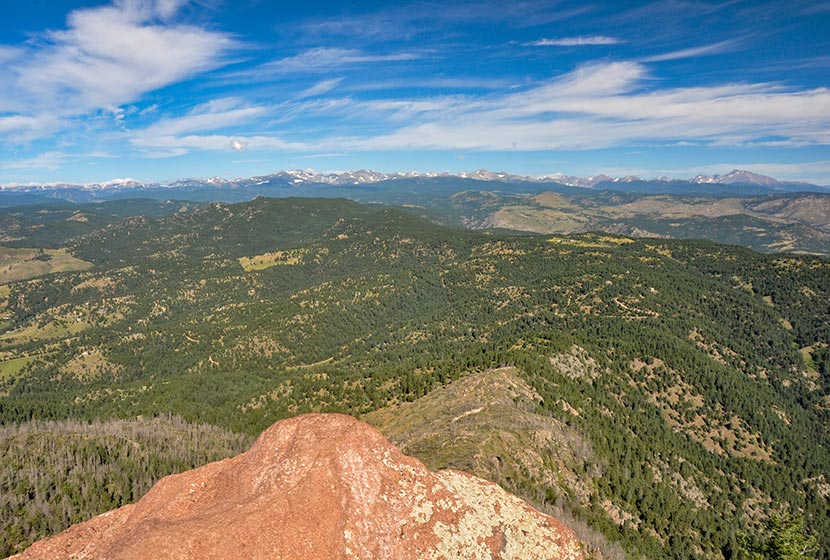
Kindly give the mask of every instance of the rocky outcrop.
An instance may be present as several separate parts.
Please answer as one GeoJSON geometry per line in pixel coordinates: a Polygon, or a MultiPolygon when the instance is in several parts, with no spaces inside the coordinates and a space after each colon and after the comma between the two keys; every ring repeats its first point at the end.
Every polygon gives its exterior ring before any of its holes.
{"type": "Polygon", "coordinates": [[[279,422],[264,432],[247,453],[161,480],[139,502],[99,516],[34,545],[15,558],[19,560],[50,559],[225,559],[229,558],[274,559],[443,559],[452,558],[489,559],[582,559],[582,553],[575,535],[555,519],[540,513],[496,485],[455,470],[432,472],[417,460],[403,455],[375,429],[348,416],[311,414],[279,422]]]}

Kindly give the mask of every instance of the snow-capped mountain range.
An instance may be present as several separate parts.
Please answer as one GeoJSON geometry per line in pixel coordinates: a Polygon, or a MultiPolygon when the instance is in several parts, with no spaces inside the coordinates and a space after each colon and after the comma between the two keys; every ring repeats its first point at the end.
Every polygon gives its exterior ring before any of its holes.
{"type": "Polygon", "coordinates": [[[182,180],[170,183],[171,187],[186,185],[191,186],[197,181],[213,185],[240,183],[252,181],[264,184],[280,177],[294,184],[312,183],[344,186],[370,184],[398,179],[439,178],[455,178],[482,181],[548,183],[555,183],[570,186],[593,188],[603,183],[668,182],[684,182],[698,184],[737,184],[760,185],[772,187],[789,185],[811,187],[817,186],[804,182],[782,181],[745,170],[734,170],[724,175],[698,175],[690,179],[674,179],[663,176],[645,180],[637,176],[615,177],[604,174],[587,177],[568,176],[560,173],[546,175],[528,176],[479,169],[474,171],[457,173],[441,172],[420,172],[388,173],[366,170],[335,172],[317,172],[313,170],[297,170],[281,171],[267,176],[229,180],[219,178],[182,180]]]}
{"type": "Polygon", "coordinates": [[[586,177],[569,176],[561,173],[531,176],[519,175],[482,169],[469,172],[452,173],[446,172],[418,172],[386,173],[368,170],[319,172],[309,170],[284,170],[267,175],[248,178],[227,179],[218,177],[181,179],[167,183],[146,183],[133,178],[115,179],[101,183],[78,184],[58,183],[36,184],[10,184],[0,185],[1,189],[35,190],[68,187],[94,189],[126,190],[147,187],[190,187],[200,184],[214,186],[226,186],[245,183],[263,184],[282,179],[291,184],[304,184],[309,183],[345,186],[369,184],[398,179],[439,178],[456,178],[483,181],[553,183],[581,187],[593,187],[605,183],[664,182],[682,182],[698,184],[737,184],[760,185],[771,187],[789,185],[816,187],[811,183],[792,181],[780,181],[774,178],[744,170],[735,170],[723,175],[698,175],[689,179],[679,179],[662,176],[646,180],[637,176],[615,177],[604,174],[586,177]]]}
{"type": "Polygon", "coordinates": [[[735,170],[723,175],[698,175],[689,179],[675,179],[664,177],[645,179],[636,176],[614,177],[604,174],[587,177],[568,176],[560,173],[536,176],[524,176],[481,169],[476,171],[456,173],[432,172],[385,173],[369,170],[318,172],[311,170],[287,170],[257,177],[229,179],[219,177],[183,179],[165,183],[148,183],[133,179],[117,179],[105,182],[80,185],[62,183],[0,185],[0,191],[5,199],[12,200],[26,196],[81,202],[140,197],[189,200],[239,200],[259,196],[356,196],[367,189],[390,194],[398,190],[448,192],[475,189],[518,192],[539,192],[550,189],[563,188],[614,190],[636,193],[696,194],[713,195],[751,195],[793,192],[830,192],[830,188],[801,182],[783,181],[744,170],[735,170]],[[493,186],[476,186],[474,182],[488,183],[493,186]]]}
{"type": "MultiPolygon", "coordinates": [[[[805,182],[791,181],[781,181],[771,177],[744,170],[735,169],[723,175],[706,175],[700,174],[688,179],[679,179],[660,176],[650,179],[644,179],[636,176],[614,177],[603,174],[585,178],[566,176],[562,174],[545,175],[538,179],[546,179],[572,186],[593,187],[603,183],[673,183],[712,184],[732,185],[736,184],[757,185],[772,187],[800,186],[807,187],[816,187],[817,185],[805,182]]],[[[779,190],[790,190],[783,188],[779,190]]]]}

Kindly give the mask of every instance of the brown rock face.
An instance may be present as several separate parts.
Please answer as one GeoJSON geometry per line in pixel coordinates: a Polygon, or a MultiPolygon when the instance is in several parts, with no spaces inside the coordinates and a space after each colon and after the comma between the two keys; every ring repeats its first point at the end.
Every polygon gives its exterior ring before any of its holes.
{"type": "Polygon", "coordinates": [[[14,558],[20,560],[49,559],[227,559],[236,558],[298,560],[370,559],[582,559],[575,534],[554,519],[540,513],[496,485],[457,471],[431,472],[417,460],[403,455],[374,428],[345,415],[310,414],[279,422],[263,433],[247,453],[161,480],[139,502],[99,516],[34,545],[14,558]]]}

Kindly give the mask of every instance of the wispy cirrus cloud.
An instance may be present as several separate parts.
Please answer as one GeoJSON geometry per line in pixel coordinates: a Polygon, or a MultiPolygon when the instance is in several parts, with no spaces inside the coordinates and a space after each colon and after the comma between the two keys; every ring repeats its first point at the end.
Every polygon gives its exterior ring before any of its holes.
{"type": "Polygon", "coordinates": [[[669,32],[685,26],[688,21],[711,16],[728,10],[729,6],[736,4],[736,0],[729,0],[714,3],[697,1],[675,0],[657,0],[652,2],[634,3],[623,5],[626,9],[602,20],[607,25],[619,26],[640,25],[652,28],[659,28],[669,32]]]}
{"type": "Polygon", "coordinates": [[[642,58],[640,62],[658,62],[715,55],[735,51],[742,47],[744,41],[740,39],[736,39],[672,51],[642,58]]]}
{"type": "Polygon", "coordinates": [[[582,15],[595,9],[593,5],[563,6],[559,0],[523,0],[507,2],[499,0],[465,0],[448,3],[438,0],[405,2],[383,9],[362,13],[347,12],[320,18],[312,18],[297,25],[282,29],[284,34],[314,41],[336,37],[347,38],[364,43],[388,40],[410,40],[416,37],[435,33],[443,29],[456,29],[460,26],[472,26],[497,23],[517,28],[525,28],[558,22],[582,15]]]}
{"type": "Polygon", "coordinates": [[[339,77],[321,81],[302,91],[295,97],[300,98],[304,98],[318,96],[329,92],[338,87],[344,79],[343,77],[339,77]]]}
{"type": "Polygon", "coordinates": [[[506,90],[517,87],[521,84],[523,80],[491,77],[465,76],[440,77],[381,79],[377,81],[357,80],[350,81],[342,89],[351,92],[405,90],[410,91],[422,89],[437,90],[448,90],[461,92],[475,90],[485,91],[500,90],[506,90]]]}
{"type": "Polygon", "coordinates": [[[273,136],[258,135],[250,133],[234,134],[233,131],[244,127],[252,122],[266,117],[275,110],[271,107],[247,104],[240,98],[222,98],[198,105],[183,116],[162,118],[143,129],[127,132],[131,144],[142,151],[146,157],[157,158],[175,157],[187,153],[192,150],[217,151],[269,150],[302,149],[305,145],[285,141],[273,136]]]}
{"type": "Polygon", "coordinates": [[[396,52],[381,54],[368,53],[358,49],[346,48],[318,47],[306,50],[296,55],[273,60],[248,69],[230,72],[224,75],[225,79],[239,82],[276,81],[303,74],[318,74],[334,71],[340,71],[369,64],[412,61],[421,58],[421,53],[413,52],[396,52]]]}
{"type": "Polygon", "coordinates": [[[267,114],[267,108],[263,106],[248,105],[240,98],[221,98],[198,105],[182,116],[170,118],[162,118],[143,130],[138,134],[150,136],[168,136],[218,130],[241,125],[267,114]]]}
{"type": "Polygon", "coordinates": [[[138,139],[135,143],[144,149],[144,156],[151,159],[161,159],[181,156],[193,151],[223,152],[232,151],[238,152],[245,151],[297,151],[310,149],[307,144],[286,141],[274,136],[258,135],[243,135],[218,134],[198,135],[192,135],[160,137],[138,139]]]}
{"type": "Polygon", "coordinates": [[[58,169],[63,162],[70,157],[66,153],[59,151],[49,151],[37,155],[33,157],[8,161],[4,162],[0,162],[0,169],[9,170],[48,169],[58,169]]]}
{"type": "Polygon", "coordinates": [[[614,37],[599,35],[581,36],[566,37],[555,39],[545,38],[525,44],[528,46],[537,46],[541,47],[554,46],[566,47],[575,46],[613,45],[622,43],[623,41],[614,37]]]}
{"type": "MultiPolygon", "coordinates": [[[[388,115],[389,122],[408,122],[393,132],[369,138],[341,139],[338,144],[341,148],[383,150],[402,149],[539,150],[597,149],[639,142],[662,142],[695,141],[711,144],[744,145],[773,135],[782,139],[814,144],[830,144],[830,91],[823,88],[799,91],[772,84],[729,84],[713,87],[681,88],[651,91],[644,88],[650,76],[644,65],[632,62],[587,65],[543,84],[519,92],[481,99],[434,98],[422,103],[399,103],[401,113],[388,115]]],[[[381,108],[396,109],[389,100],[381,108]]]]}
{"type": "Polygon", "coordinates": [[[782,71],[791,72],[794,70],[830,68],[830,55],[810,57],[799,59],[793,59],[770,63],[762,64],[758,65],[758,69],[766,71],[782,71]]]}
{"type": "Polygon", "coordinates": [[[830,2],[817,2],[801,7],[801,13],[804,15],[813,15],[826,13],[830,13],[830,2]]]}
{"type": "Polygon", "coordinates": [[[777,84],[727,84],[709,87],[649,89],[655,81],[646,66],[635,61],[584,65],[576,70],[520,90],[482,95],[449,95],[407,99],[393,97],[365,100],[350,97],[309,99],[272,107],[240,105],[239,100],[215,102],[186,116],[162,121],[134,134],[131,141],[144,149],[163,149],[178,153],[195,149],[230,150],[234,141],[245,142],[246,149],[302,151],[310,149],[338,152],[425,150],[523,151],[597,149],[633,144],[693,142],[703,145],[749,146],[771,138],[794,145],[830,144],[830,93],[827,89],[797,90],[777,84]],[[279,119],[280,133],[238,135],[212,133],[237,122],[269,116],[279,119]],[[326,126],[315,129],[307,124],[318,117],[326,126]]]}

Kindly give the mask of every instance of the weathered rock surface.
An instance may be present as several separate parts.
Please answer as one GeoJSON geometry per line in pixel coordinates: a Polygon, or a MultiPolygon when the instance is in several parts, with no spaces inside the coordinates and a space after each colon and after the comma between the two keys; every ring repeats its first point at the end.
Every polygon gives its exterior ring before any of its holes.
{"type": "Polygon", "coordinates": [[[496,485],[452,469],[433,473],[417,460],[403,455],[374,428],[345,415],[310,414],[279,422],[263,433],[247,453],[161,480],[137,503],[106,513],[35,544],[14,559],[21,560],[48,559],[225,559],[229,558],[274,559],[443,559],[447,558],[494,559],[582,559],[582,553],[575,535],[555,519],[540,513],[496,485]]]}

